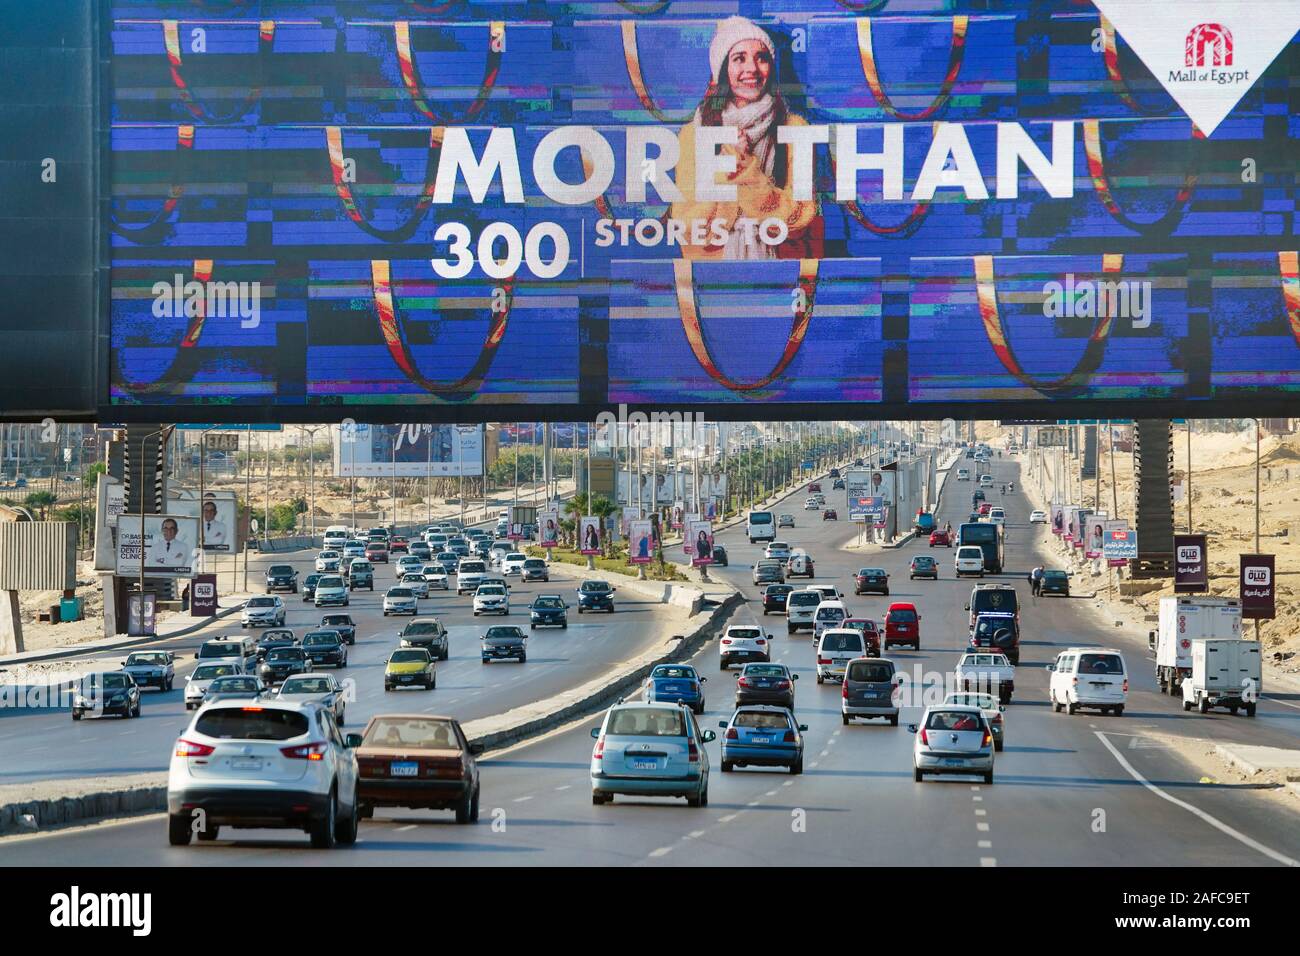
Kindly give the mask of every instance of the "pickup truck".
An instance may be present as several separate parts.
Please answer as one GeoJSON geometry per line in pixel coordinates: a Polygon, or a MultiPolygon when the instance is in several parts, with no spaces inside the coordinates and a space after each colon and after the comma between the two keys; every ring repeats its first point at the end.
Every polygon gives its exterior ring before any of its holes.
{"type": "Polygon", "coordinates": [[[1015,670],[1005,654],[999,653],[968,652],[963,654],[955,669],[957,687],[962,690],[993,693],[998,696],[1000,703],[1010,703],[1014,689],[1014,678],[1015,670]]]}
{"type": "Polygon", "coordinates": [[[142,651],[129,654],[122,669],[130,674],[139,687],[156,686],[161,691],[168,691],[172,689],[175,676],[174,665],[174,656],[171,652],[159,651],[142,651]]]}

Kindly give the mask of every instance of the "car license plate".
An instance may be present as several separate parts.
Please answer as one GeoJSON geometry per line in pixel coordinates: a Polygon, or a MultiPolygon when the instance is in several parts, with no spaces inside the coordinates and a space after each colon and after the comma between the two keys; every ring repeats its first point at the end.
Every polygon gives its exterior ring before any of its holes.
{"type": "Polygon", "coordinates": [[[773,738],[764,736],[756,736],[751,738],[751,741],[756,744],[770,744],[773,738]]]}
{"type": "Polygon", "coordinates": [[[236,757],[231,759],[230,764],[232,770],[260,770],[262,767],[262,760],[258,757],[236,757]]]}
{"type": "Polygon", "coordinates": [[[653,759],[632,760],[632,768],[635,770],[654,770],[658,768],[658,762],[653,759]]]}
{"type": "Polygon", "coordinates": [[[418,775],[418,764],[415,762],[392,762],[390,765],[390,775],[394,777],[414,777],[418,775]]]}
{"type": "Polygon", "coordinates": [[[965,762],[962,758],[943,758],[940,762],[940,766],[951,767],[963,766],[965,762]]]}
{"type": "Polygon", "coordinates": [[[409,683],[413,678],[412,676],[408,675],[400,676],[400,680],[405,683],[409,683]]]}

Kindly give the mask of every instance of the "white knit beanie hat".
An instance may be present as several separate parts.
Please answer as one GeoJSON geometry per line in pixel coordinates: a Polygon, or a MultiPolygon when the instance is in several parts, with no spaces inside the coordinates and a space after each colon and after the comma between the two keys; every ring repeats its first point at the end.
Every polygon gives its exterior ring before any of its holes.
{"type": "Polygon", "coordinates": [[[711,79],[716,79],[731,49],[738,43],[748,40],[757,40],[765,46],[775,61],[775,51],[772,39],[762,28],[747,18],[739,16],[732,16],[720,22],[709,48],[709,59],[711,71],[711,79]]]}

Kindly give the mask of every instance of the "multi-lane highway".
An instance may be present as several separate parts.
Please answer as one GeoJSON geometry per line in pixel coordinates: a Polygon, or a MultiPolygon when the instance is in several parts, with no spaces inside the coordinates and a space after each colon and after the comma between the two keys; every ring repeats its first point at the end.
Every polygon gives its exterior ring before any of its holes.
{"type": "MultiPolygon", "coordinates": [[[[1255,718],[1186,714],[1155,688],[1143,635],[1100,626],[1084,612],[1089,586],[1078,580],[1073,599],[1031,598],[1024,573],[1039,560],[1052,564],[1045,527],[1028,525],[1029,501],[1019,493],[999,496],[996,486],[989,497],[1008,506],[1006,580],[1021,591],[1023,651],[993,786],[954,777],[912,781],[909,723],[920,710],[906,709],[899,728],[876,722],[841,725],[837,684],[816,685],[810,636],[787,636],[781,617],[763,617],[748,567],[758,552],[737,529],[719,534],[731,554],[731,566],[712,571],[741,588],[749,602],[735,612],[732,623],[765,622],[775,639],[774,657],[801,675],[795,712],[808,726],[804,774],[795,778],[777,770],[744,770],[722,775],[717,742],[707,745],[713,769],[708,807],[690,809],[682,800],[618,798],[612,805],[592,806],[587,777],[595,717],[482,759],[482,819],[477,827],[455,826],[449,814],[380,809],[352,849],[310,857],[328,864],[840,865],[1294,865],[1300,858],[1300,815],[1254,789],[1200,782],[1204,773],[1149,733],[1294,746],[1300,733],[1300,700],[1270,692],[1255,718]],[[1130,694],[1124,716],[1053,713],[1047,698],[1047,665],[1062,648],[1079,645],[1119,647],[1129,664],[1130,694]]],[[[923,651],[891,650],[903,670],[935,681],[951,670],[966,639],[966,602],[974,581],[953,579],[950,551],[915,542],[871,555],[845,550],[855,530],[847,521],[825,522],[793,500],[786,506],[799,525],[781,536],[817,558],[817,581],[839,584],[853,613],[880,617],[888,601],[913,600],[922,612],[923,651]],[[892,576],[890,597],[852,596],[852,572],[860,566],[883,566],[892,576]],[[934,553],[942,566],[940,581],[908,581],[906,564],[916,553],[934,553]]],[[[155,816],[1,843],[0,863],[70,865],[89,858],[136,865],[293,864],[311,853],[305,836],[281,831],[225,831],[217,842],[180,849],[167,847],[164,817],[155,816]]],[[[718,671],[716,643],[694,659],[709,680],[706,728],[729,715],[731,675],[718,671]]],[[[112,769],[125,757],[117,728],[67,725],[62,734],[101,732],[94,766],[112,769]]],[[[971,484],[948,482],[939,518],[956,526],[968,512],[971,484]]],[[[161,766],[180,719],[170,719],[158,733],[159,751],[146,765],[161,766]]],[[[1020,480],[1018,462],[1005,456],[991,462],[995,481],[1020,480]]],[[[453,666],[439,682],[439,694],[478,675],[475,662],[459,675],[453,666]]],[[[434,708],[470,717],[468,690],[456,707],[441,699],[434,708]]],[[[29,742],[62,760],[35,724],[29,742]]],[[[585,646],[602,647],[618,618],[596,624],[600,637],[585,646]]],[[[842,492],[827,492],[828,503],[846,515],[842,492]]],[[[26,766],[34,774],[40,758],[29,754],[26,766]]],[[[16,746],[12,737],[0,741],[6,754],[16,746]]]]}

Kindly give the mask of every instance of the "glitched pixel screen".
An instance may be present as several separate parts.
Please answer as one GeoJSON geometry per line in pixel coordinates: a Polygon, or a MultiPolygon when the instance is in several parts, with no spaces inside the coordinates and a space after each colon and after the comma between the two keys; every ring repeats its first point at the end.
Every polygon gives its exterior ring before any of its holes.
{"type": "Polygon", "coordinates": [[[104,31],[109,50],[106,143],[111,184],[108,404],[120,406],[452,406],[481,416],[500,406],[656,405],[901,404],[1160,399],[1194,401],[1300,392],[1300,280],[1297,271],[1300,39],[1293,39],[1210,136],[1203,136],[1127,45],[1107,32],[1096,8],[1083,0],[712,0],[482,3],[457,0],[112,0],[104,31]],[[693,236],[691,216],[736,216],[737,201],[664,201],[655,176],[681,183],[690,155],[666,173],[655,168],[665,147],[705,135],[713,37],[737,14],[766,37],[772,51],[768,87],[789,125],[832,127],[832,141],[811,147],[811,200],[791,200],[791,154],[741,153],[739,216],[759,207],[793,225],[785,238],[693,236]],[[1069,123],[1070,195],[1052,196],[1022,163],[1015,198],[998,197],[999,123],[1018,123],[1039,150],[1056,159],[1053,124],[1069,123]],[[834,140],[849,131],[863,154],[899,146],[902,198],[887,197],[881,170],[859,171],[856,200],[838,198],[834,140]],[[948,125],[960,126],[960,149],[932,169],[933,195],[914,194],[948,125]],[[449,162],[468,150],[469,162],[511,154],[519,176],[449,162]],[[970,168],[989,195],[971,198],[970,168]]]}

